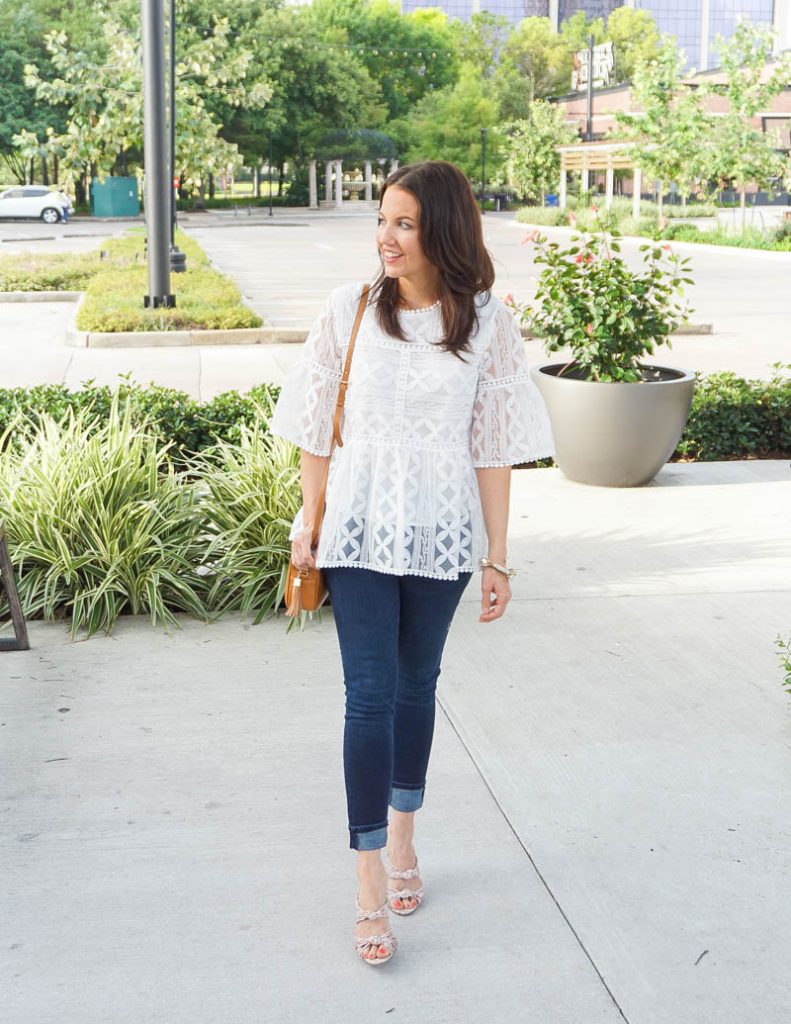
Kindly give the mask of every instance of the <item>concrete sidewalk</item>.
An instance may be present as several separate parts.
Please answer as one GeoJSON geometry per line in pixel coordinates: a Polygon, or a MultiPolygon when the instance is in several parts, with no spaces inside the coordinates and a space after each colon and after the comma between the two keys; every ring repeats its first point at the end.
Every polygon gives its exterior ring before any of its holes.
{"type": "Polygon", "coordinates": [[[791,1014],[786,955],[791,943],[791,709],[783,691],[773,638],[791,632],[791,473],[787,462],[668,464],[650,487],[622,490],[574,485],[554,469],[514,473],[510,559],[522,571],[508,616],[489,628],[477,625],[477,589],[471,585],[452,629],[439,688],[440,707],[425,804],[415,837],[428,897],[414,918],[391,918],[402,948],[391,965],[372,971],[353,954],[355,867],[347,837],[341,754],[344,691],[331,614],[288,636],[282,618],[254,627],[230,617],[208,626],[187,619],[172,634],[126,618],[112,637],[71,644],[62,625],[32,623],[32,651],[0,655],[4,825],[0,845],[5,955],[0,966],[4,1024],[348,1024],[387,1018],[405,1024],[616,1024],[788,1024],[791,1014]]]}

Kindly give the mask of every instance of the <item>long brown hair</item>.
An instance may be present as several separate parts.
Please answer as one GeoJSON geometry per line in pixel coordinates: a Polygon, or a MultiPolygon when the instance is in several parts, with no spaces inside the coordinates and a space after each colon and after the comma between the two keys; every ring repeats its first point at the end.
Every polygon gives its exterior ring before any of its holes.
{"type": "MultiPolygon", "coordinates": [[[[395,185],[410,192],[419,204],[419,238],[426,259],[438,269],[441,307],[444,335],[440,346],[456,355],[469,350],[469,339],[478,322],[475,298],[478,293],[490,291],[494,281],[494,267],[484,244],[480,213],[468,179],[458,167],[446,161],[426,161],[397,168],[385,181],[380,194],[380,205],[387,189],[395,185]]],[[[376,302],[377,321],[389,335],[406,340],[398,315],[399,295],[398,279],[387,277],[383,265],[372,287],[372,301],[376,302]]]]}

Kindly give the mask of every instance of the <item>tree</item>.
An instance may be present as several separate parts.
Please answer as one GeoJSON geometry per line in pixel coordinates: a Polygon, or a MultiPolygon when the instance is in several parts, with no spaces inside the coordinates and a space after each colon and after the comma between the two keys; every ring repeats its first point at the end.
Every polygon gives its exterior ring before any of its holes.
{"type": "Polygon", "coordinates": [[[534,202],[544,202],[545,194],[556,187],[560,171],[560,156],[557,149],[559,145],[572,142],[577,136],[576,130],[565,123],[563,112],[547,101],[536,99],[530,105],[528,118],[505,126],[503,147],[505,176],[508,184],[524,197],[534,202]]]}
{"type": "Polygon", "coordinates": [[[661,44],[659,31],[651,13],[647,10],[624,6],[615,9],[606,20],[605,37],[612,42],[615,62],[614,83],[631,82],[633,79],[637,66],[658,58],[661,44]]]}
{"type": "Polygon", "coordinates": [[[501,166],[500,149],[501,139],[496,127],[498,120],[496,103],[489,84],[481,80],[477,67],[463,65],[459,81],[456,85],[426,96],[413,109],[407,119],[394,123],[393,131],[405,147],[407,160],[442,159],[456,163],[470,179],[476,179],[480,172],[482,151],[481,128],[487,128],[487,165],[493,178],[498,174],[501,166]]]}
{"type": "Polygon", "coordinates": [[[753,124],[758,112],[770,108],[772,99],[791,82],[791,56],[787,53],[777,61],[772,60],[773,32],[769,29],[751,25],[748,21],[740,20],[728,42],[718,35],[715,43],[728,81],[722,86],[711,86],[710,91],[727,97],[728,108],[725,114],[715,120],[715,129],[708,148],[713,172],[720,178],[732,181],[740,196],[742,232],[745,226],[746,188],[751,184],[770,190],[789,173],[788,158],[781,152],[778,138],[753,124]]]}
{"type": "MultiPolygon", "coordinates": [[[[83,50],[73,47],[63,30],[44,36],[54,73],[46,78],[34,63],[25,67],[25,81],[40,99],[68,110],[65,128],[60,132],[48,124],[45,141],[27,129],[18,133],[14,142],[25,156],[44,146],[47,152],[60,155],[70,179],[82,177],[88,168],[101,176],[113,171],[120,155],[142,148],[143,112],[141,43],[138,24],[127,25],[99,10],[101,47],[83,50]]],[[[263,107],[271,94],[271,86],[260,79],[247,80],[246,74],[252,60],[250,53],[234,46],[228,22],[218,17],[204,34],[186,32],[177,55],[177,80],[176,167],[190,183],[201,184],[207,174],[224,169],[229,163],[238,162],[237,148],[220,137],[220,126],[207,107],[206,94],[219,93],[229,106],[263,107]]]]}
{"type": "Polygon", "coordinates": [[[690,185],[704,176],[703,141],[711,129],[711,118],[703,108],[699,92],[681,85],[682,57],[673,40],[668,38],[663,43],[657,58],[638,65],[634,71],[633,98],[644,112],[640,114],[615,113],[618,123],[622,130],[621,137],[636,142],[628,151],[637,166],[652,178],[658,180],[658,217],[662,219],[662,198],[664,187],[669,182],[679,183],[685,192],[690,185]]]}
{"type": "Polygon", "coordinates": [[[460,59],[463,64],[474,67],[480,76],[485,79],[491,79],[499,63],[503,49],[510,35],[511,27],[506,17],[483,11],[472,14],[469,22],[457,21],[453,24],[460,59]]]}
{"type": "Polygon", "coordinates": [[[346,45],[346,59],[364,66],[372,80],[378,84],[389,120],[405,116],[411,107],[428,93],[454,83],[458,75],[458,61],[455,36],[444,13],[436,9],[420,9],[402,16],[398,5],[387,0],[315,0],[308,9],[321,38],[333,38],[346,45]]]}
{"type": "MultiPolygon", "coordinates": [[[[24,130],[30,131],[39,139],[45,139],[47,124],[53,124],[61,131],[64,126],[64,112],[57,107],[37,101],[34,92],[24,84],[24,66],[34,60],[46,65],[48,58],[43,42],[44,23],[33,6],[26,3],[19,6],[9,4],[0,6],[0,37],[3,41],[0,50],[0,84],[3,100],[0,110],[0,152],[4,157],[9,168],[19,182],[24,183],[28,177],[29,158],[21,153],[14,143],[14,137],[24,130]]],[[[48,167],[45,160],[42,166],[42,179],[47,183],[48,167]]],[[[46,154],[37,153],[38,158],[46,154]]]]}
{"type": "Polygon", "coordinates": [[[501,117],[506,121],[527,118],[532,100],[568,92],[571,64],[568,50],[559,34],[554,30],[549,18],[529,17],[522,20],[509,37],[502,50],[502,58],[494,73],[493,79],[501,117]]]}

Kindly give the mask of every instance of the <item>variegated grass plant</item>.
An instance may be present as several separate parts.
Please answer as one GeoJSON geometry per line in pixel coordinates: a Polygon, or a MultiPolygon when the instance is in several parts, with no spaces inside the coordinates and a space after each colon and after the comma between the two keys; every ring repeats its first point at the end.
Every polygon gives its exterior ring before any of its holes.
{"type": "Polygon", "coordinates": [[[82,629],[89,636],[101,630],[110,632],[121,613],[148,614],[153,622],[175,623],[174,610],[206,618],[205,584],[196,570],[205,550],[205,535],[194,485],[174,470],[167,460],[167,447],[141,426],[132,426],[129,410],[120,415],[116,398],[106,424],[92,423],[88,412],[70,413],[60,420],[43,415],[35,428],[17,424],[12,437],[0,438],[0,516],[5,522],[11,553],[17,570],[20,599],[27,615],[51,619],[71,616],[72,636],[82,629]]]}
{"type": "Polygon", "coordinates": [[[259,407],[259,419],[250,426],[241,424],[239,440],[231,443],[224,440],[196,457],[194,468],[201,480],[202,507],[210,537],[205,559],[209,583],[208,604],[215,611],[238,611],[259,623],[268,612],[276,610],[281,603],[290,553],[289,534],[291,523],[301,503],[299,476],[299,451],[291,443],[267,433],[266,424],[272,412],[270,407],[259,407]]]}

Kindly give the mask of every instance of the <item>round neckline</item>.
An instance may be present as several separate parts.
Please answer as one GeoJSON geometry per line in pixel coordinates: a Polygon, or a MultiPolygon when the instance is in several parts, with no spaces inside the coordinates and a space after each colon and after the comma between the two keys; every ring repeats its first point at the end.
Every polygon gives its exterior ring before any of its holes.
{"type": "Polygon", "coordinates": [[[441,303],[441,299],[435,300],[435,302],[428,306],[415,308],[399,307],[398,312],[406,314],[416,314],[428,312],[440,307],[441,303]]]}

